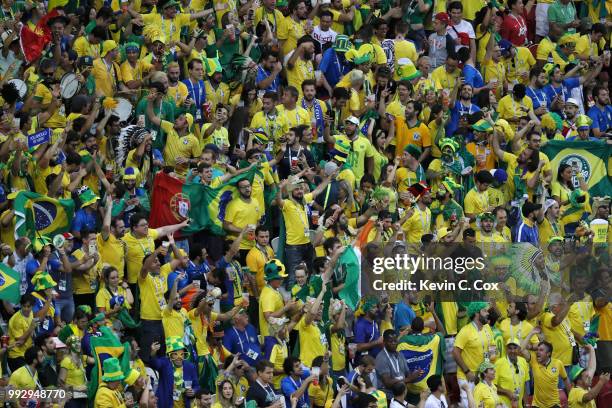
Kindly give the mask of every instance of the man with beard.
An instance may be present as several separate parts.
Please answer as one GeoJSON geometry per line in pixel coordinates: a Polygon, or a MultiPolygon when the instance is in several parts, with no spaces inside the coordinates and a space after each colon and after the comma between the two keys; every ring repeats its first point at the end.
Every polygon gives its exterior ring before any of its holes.
{"type": "Polygon", "coordinates": [[[252,187],[251,183],[248,179],[244,179],[237,182],[238,196],[232,199],[227,205],[223,222],[223,228],[228,234],[227,239],[232,242],[246,227],[247,231],[247,235],[240,243],[240,260],[243,265],[247,254],[254,245],[253,240],[249,239],[248,234],[255,234],[255,228],[259,223],[260,220],[265,213],[265,208],[261,207],[260,203],[252,198],[252,187]]]}
{"type": "Polygon", "coordinates": [[[493,211],[494,207],[489,201],[488,187],[494,180],[494,179],[490,172],[486,170],[482,170],[475,174],[475,186],[466,194],[464,204],[465,214],[470,220],[472,227],[476,226],[475,222],[478,215],[484,213],[493,211]]]}
{"type": "Polygon", "coordinates": [[[255,276],[259,294],[265,286],[264,269],[265,264],[274,258],[274,252],[272,248],[269,244],[270,238],[270,231],[264,226],[258,226],[255,231],[255,244],[253,248],[248,251],[246,258],[246,263],[250,270],[255,276]]]}
{"type": "Polygon", "coordinates": [[[549,83],[545,86],[544,90],[547,96],[548,106],[549,110],[559,112],[563,111],[566,102],[570,97],[573,89],[591,81],[599,75],[603,66],[603,62],[599,60],[594,69],[589,69],[585,75],[577,75],[579,71],[588,68],[587,62],[581,62],[570,69],[567,69],[565,74],[558,65],[548,64],[544,65],[543,69],[549,76],[549,83]]]}
{"type": "Polygon", "coordinates": [[[96,240],[101,262],[104,264],[112,265],[116,267],[119,274],[119,279],[123,280],[125,265],[125,245],[122,239],[125,233],[125,224],[123,219],[119,217],[112,218],[112,212],[113,202],[111,194],[107,194],[105,202],[104,215],[101,232],[97,234],[96,240]]]}
{"type": "Polygon", "coordinates": [[[578,135],[578,131],[576,122],[579,112],[579,102],[573,98],[569,98],[565,103],[563,111],[564,117],[562,134],[566,139],[570,137],[575,137],[578,135]]]}
{"type": "Polygon", "coordinates": [[[188,360],[189,354],[181,338],[174,336],[166,337],[166,350],[167,356],[163,357],[157,357],[156,354],[160,348],[160,344],[156,342],[151,345],[151,355],[150,366],[159,373],[159,381],[156,394],[161,406],[170,407],[174,406],[174,401],[179,401],[188,406],[200,387],[197,370],[195,366],[188,360]]]}
{"type": "Polygon", "coordinates": [[[395,178],[395,183],[402,205],[407,209],[410,205],[410,198],[407,193],[410,187],[416,183],[425,182],[425,172],[418,160],[422,153],[421,149],[411,144],[410,144],[405,147],[402,155],[400,161],[401,166],[397,168],[395,178]]]}
{"type": "Polygon", "coordinates": [[[140,45],[134,42],[130,42],[125,45],[126,59],[120,66],[121,73],[125,85],[130,89],[138,89],[143,86],[148,76],[147,74],[150,70],[153,67],[140,58],[141,53],[140,45]]]}
{"type": "Polygon", "coordinates": [[[423,182],[413,184],[409,187],[408,191],[412,196],[415,204],[407,211],[400,221],[399,221],[406,236],[406,242],[413,244],[420,244],[422,235],[432,232],[432,217],[430,207],[432,200],[429,187],[423,182]]]}
{"type": "Polygon", "coordinates": [[[349,116],[345,121],[344,134],[336,137],[335,142],[342,140],[342,142],[350,147],[350,152],[347,158],[347,162],[354,174],[357,185],[365,173],[372,174],[374,165],[374,158],[375,150],[368,138],[361,134],[359,127],[359,119],[353,116],[349,116]]]}
{"type": "Polygon", "coordinates": [[[529,84],[526,90],[526,95],[531,99],[535,115],[539,118],[549,111],[550,102],[547,98],[547,94],[544,88],[548,82],[547,74],[543,71],[541,67],[537,66],[531,69],[529,75],[529,84]]]}
{"type": "Polygon", "coordinates": [[[522,84],[516,84],[512,89],[511,93],[501,98],[499,101],[497,110],[500,118],[507,120],[512,126],[513,130],[517,131],[519,122],[521,118],[527,117],[539,124],[540,122],[534,113],[532,100],[526,94],[526,87],[522,84]]]}
{"type": "Polygon", "coordinates": [[[452,355],[456,362],[458,367],[457,377],[459,385],[461,389],[461,401],[464,407],[468,407],[467,400],[467,395],[461,386],[467,383],[472,392],[476,376],[475,371],[485,361],[489,362],[495,358],[496,349],[494,341],[494,336],[490,326],[488,325],[489,305],[485,302],[470,302],[467,308],[467,314],[471,322],[460,329],[455,339],[452,355]]]}
{"type": "Polygon", "coordinates": [[[591,132],[592,119],[586,115],[578,115],[575,122],[575,126],[577,130],[577,136],[571,136],[566,138],[567,141],[582,141],[599,142],[604,140],[594,137],[590,136],[591,132]]]}
{"type": "Polygon", "coordinates": [[[223,341],[223,346],[233,354],[239,353],[241,358],[252,367],[255,366],[256,362],[262,359],[263,356],[258,339],[257,329],[249,322],[249,317],[245,308],[239,310],[232,320],[233,324],[230,330],[226,329],[223,341]]]}
{"type": "Polygon", "coordinates": [[[521,221],[517,226],[514,233],[515,237],[514,242],[529,242],[535,246],[539,246],[539,237],[538,220],[543,219],[543,209],[541,204],[536,204],[528,201],[523,204],[521,211],[523,217],[522,217],[521,221]]]}
{"type": "Polygon", "coordinates": [[[301,90],[301,85],[304,80],[311,79],[315,79],[313,60],[315,49],[315,40],[309,35],[305,35],[297,41],[297,48],[291,53],[287,55],[288,57],[286,68],[287,68],[287,77],[288,85],[294,87],[298,90],[301,90]]]}
{"type": "Polygon", "coordinates": [[[521,351],[522,355],[530,364],[532,371],[534,386],[533,406],[544,407],[560,406],[560,401],[558,387],[560,378],[563,380],[564,388],[569,391],[571,387],[564,364],[559,359],[552,357],[552,353],[555,351],[550,341],[543,341],[538,344],[535,355],[536,359],[532,359],[527,346],[531,340],[532,336],[542,333],[541,327],[535,327],[521,343],[521,351]]]}
{"type": "Polygon", "coordinates": [[[119,65],[115,62],[119,53],[119,48],[116,42],[112,40],[107,40],[102,43],[100,58],[94,59],[92,72],[96,85],[96,96],[113,97],[117,92],[129,90],[124,84],[119,65]]]}
{"type": "Polygon", "coordinates": [[[46,111],[51,114],[47,121],[38,125],[48,127],[53,129],[66,127],[66,116],[65,107],[55,86],[58,82],[55,77],[55,73],[57,69],[57,65],[54,60],[48,59],[44,59],[40,62],[37,74],[42,79],[36,86],[34,91],[24,104],[22,110],[26,112],[37,111],[46,111]]]}
{"type": "Polygon", "coordinates": [[[552,237],[564,236],[564,226],[560,219],[560,208],[558,202],[550,197],[544,202],[543,209],[544,216],[538,227],[539,231],[540,245],[542,248],[546,245],[552,237]]]}
{"type": "Polygon", "coordinates": [[[344,110],[349,99],[350,93],[346,88],[341,87],[337,87],[332,90],[331,98],[326,101],[328,115],[325,116],[325,124],[324,137],[326,142],[330,143],[330,135],[334,135],[343,130],[344,126],[341,120],[343,110],[344,110]]]}
{"type": "Polygon", "coordinates": [[[421,163],[428,159],[431,149],[431,138],[428,126],[417,119],[422,109],[422,104],[418,101],[408,101],[405,108],[405,118],[396,118],[396,147],[395,150],[398,157],[407,145],[413,145],[421,149],[421,153],[417,160],[421,163]]]}
{"type": "Polygon", "coordinates": [[[503,250],[503,244],[507,242],[494,228],[495,217],[492,212],[485,212],[480,214],[477,218],[480,224],[480,228],[476,232],[476,242],[480,249],[489,257],[494,256],[498,251],[503,250]]]}
{"type": "Polygon", "coordinates": [[[43,357],[43,352],[37,347],[30,347],[25,351],[24,360],[25,363],[11,373],[9,380],[9,386],[12,386],[17,389],[30,390],[42,389],[38,376],[38,369],[42,363],[43,357]]]}
{"type": "Polygon", "coordinates": [[[495,369],[496,373],[495,384],[497,387],[497,392],[500,398],[500,402],[507,406],[525,407],[527,404],[526,382],[530,380],[529,368],[529,364],[521,355],[520,344],[521,340],[518,336],[505,340],[507,358],[499,358],[495,363],[495,369]]]}
{"type": "MultiPolygon", "coordinates": [[[[156,96],[153,102],[153,108],[154,114],[162,119],[173,123],[175,119],[175,105],[172,100],[166,98],[168,86],[168,80],[167,76],[164,72],[156,71],[151,76],[149,90],[149,95],[153,94],[156,96]]],[[[150,144],[156,149],[162,152],[165,146],[166,136],[165,132],[159,127],[150,122],[147,113],[148,96],[141,98],[136,108],[136,116],[145,115],[145,125],[138,124],[138,126],[146,127],[150,133],[156,132],[154,139],[151,134],[150,144]]],[[[148,170],[146,171],[137,164],[133,166],[140,169],[143,177],[148,176],[148,170]]],[[[118,162],[117,166],[121,167],[124,163],[118,162]]]]}
{"type": "Polygon", "coordinates": [[[401,118],[405,117],[405,112],[406,106],[411,98],[412,94],[413,87],[409,81],[399,81],[397,84],[397,99],[392,101],[386,106],[385,111],[386,114],[391,115],[396,118],[401,118]]]}
{"type": "MultiPolygon", "coordinates": [[[[191,105],[194,101],[189,96],[189,91],[184,83],[180,81],[180,68],[178,63],[174,62],[168,64],[167,71],[168,82],[167,95],[173,99],[179,112],[184,111],[190,111],[191,105]]],[[[128,55],[128,61],[129,59],[129,53],[128,55]]]]}
{"type": "Polygon", "coordinates": [[[200,151],[200,143],[190,130],[193,124],[193,116],[189,113],[179,114],[174,123],[164,120],[153,113],[153,103],[157,96],[153,94],[148,96],[147,112],[147,116],[150,122],[155,126],[159,126],[166,134],[166,143],[163,152],[163,156],[165,165],[175,167],[175,171],[181,175],[185,175],[189,166],[198,162],[200,151]]]}
{"type": "Polygon", "coordinates": [[[283,180],[280,185],[277,195],[277,203],[282,212],[286,230],[286,241],[285,252],[288,275],[286,282],[286,287],[291,288],[295,282],[295,269],[300,263],[305,262],[310,270],[314,259],[314,250],[310,238],[309,218],[307,212],[306,205],[312,202],[327,186],[331,179],[331,175],[324,178],[317,188],[308,194],[304,194],[303,185],[304,181],[298,177],[290,176],[289,179],[283,180]],[[283,190],[286,190],[289,195],[289,199],[283,199],[283,190]]]}
{"type": "Polygon", "coordinates": [[[271,50],[265,50],[262,55],[262,57],[257,69],[256,85],[259,90],[260,97],[264,91],[263,98],[269,92],[276,92],[280,91],[280,78],[279,74],[281,73],[283,67],[279,59],[278,53],[271,50]]]}
{"type": "Polygon", "coordinates": [[[204,82],[206,101],[211,104],[211,109],[214,111],[219,104],[228,105],[230,98],[230,91],[229,87],[226,83],[222,82],[223,78],[223,69],[218,59],[216,58],[208,58],[206,66],[206,74],[209,80],[204,82]]]}
{"type": "Polygon", "coordinates": [[[276,106],[278,96],[275,92],[267,90],[262,97],[262,109],[255,113],[251,121],[250,128],[253,129],[261,129],[272,141],[276,141],[282,136],[282,130],[278,121],[279,118],[276,106]]]}
{"type": "Polygon", "coordinates": [[[477,105],[472,103],[473,91],[472,85],[464,83],[464,79],[460,78],[456,83],[451,94],[450,102],[451,110],[451,115],[446,130],[446,135],[454,135],[459,127],[465,127],[467,123],[467,118],[474,113],[481,110],[477,105]],[[459,96],[458,101],[457,96],[459,96]]]}
{"type": "Polygon", "coordinates": [[[47,333],[36,338],[34,342],[35,346],[43,352],[43,359],[37,370],[40,382],[43,387],[56,387],[58,384],[58,376],[59,368],[57,358],[57,349],[62,348],[66,349],[66,345],[60,342],[56,343],[57,338],[51,336],[53,335],[47,333]]]}
{"type": "Polygon", "coordinates": [[[603,137],[608,130],[612,128],[612,106],[610,103],[610,99],[609,90],[601,86],[597,86],[593,89],[592,93],[595,103],[595,105],[590,108],[587,115],[593,120],[591,127],[592,132],[595,137],[599,138],[603,137]]]}
{"type": "Polygon", "coordinates": [[[322,101],[316,98],[316,81],[313,79],[308,79],[303,81],[301,87],[303,96],[300,102],[301,107],[307,110],[310,116],[311,123],[311,127],[315,129],[316,141],[314,142],[319,143],[323,142],[324,130],[325,123],[324,122],[324,118],[327,113],[327,105],[322,101]]]}
{"type": "MultiPolygon", "coordinates": [[[[281,136],[287,133],[292,128],[301,125],[310,126],[311,122],[310,116],[307,110],[297,105],[299,95],[298,88],[292,86],[288,86],[283,90],[282,99],[282,104],[275,107],[278,114],[277,119],[277,123],[280,127],[280,132],[281,136]]],[[[301,81],[300,83],[300,90],[301,88],[301,81]]]]}
{"type": "Polygon", "coordinates": [[[279,41],[283,55],[288,55],[291,51],[296,49],[298,39],[307,34],[311,36],[313,28],[312,22],[308,28],[306,21],[308,14],[308,9],[305,0],[296,0],[289,3],[290,14],[285,19],[283,24],[279,25],[277,33],[277,37],[279,41]]]}

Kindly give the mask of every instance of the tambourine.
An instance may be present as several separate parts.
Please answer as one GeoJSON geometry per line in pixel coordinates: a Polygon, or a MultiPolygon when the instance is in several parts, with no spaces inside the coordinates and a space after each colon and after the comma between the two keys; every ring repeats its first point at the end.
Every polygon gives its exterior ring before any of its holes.
{"type": "Polygon", "coordinates": [[[70,99],[80,91],[81,85],[77,78],[77,76],[73,73],[67,73],[61,78],[60,85],[60,94],[63,99],[70,99]]]}
{"type": "Polygon", "coordinates": [[[24,100],[23,99],[27,93],[27,86],[25,82],[23,80],[19,79],[12,79],[8,81],[8,83],[12,83],[14,85],[18,92],[20,99],[24,100]]]}
{"type": "Polygon", "coordinates": [[[128,100],[124,98],[115,98],[118,103],[116,107],[113,110],[113,114],[119,117],[120,122],[127,122],[131,116],[133,108],[132,104],[128,100]]]}

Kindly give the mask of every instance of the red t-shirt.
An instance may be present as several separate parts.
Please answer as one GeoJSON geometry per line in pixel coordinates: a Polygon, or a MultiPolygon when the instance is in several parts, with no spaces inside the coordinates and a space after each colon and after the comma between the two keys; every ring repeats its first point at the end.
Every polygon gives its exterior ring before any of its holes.
{"type": "Polygon", "coordinates": [[[501,36],[509,41],[516,46],[524,46],[527,41],[527,25],[523,16],[516,16],[509,14],[505,16],[501,27],[500,34],[501,36]]]}

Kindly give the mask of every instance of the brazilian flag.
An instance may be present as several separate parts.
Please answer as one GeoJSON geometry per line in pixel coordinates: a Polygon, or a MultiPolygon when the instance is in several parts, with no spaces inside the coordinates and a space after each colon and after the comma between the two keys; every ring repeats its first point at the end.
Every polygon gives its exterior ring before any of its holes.
{"type": "Polygon", "coordinates": [[[16,220],[15,227],[15,234],[16,238],[26,236],[32,238],[40,236],[52,236],[69,230],[74,215],[75,205],[73,199],[56,199],[30,191],[19,191],[14,198],[14,208],[16,220]]]}
{"type": "Polygon", "coordinates": [[[408,392],[414,394],[418,394],[427,388],[427,379],[432,375],[438,375],[442,374],[445,351],[445,341],[440,333],[426,335],[414,334],[404,335],[399,341],[397,350],[405,359],[410,371],[422,370],[422,374],[417,379],[411,383],[407,384],[408,392]]]}
{"type": "MultiPolygon", "coordinates": [[[[582,174],[589,188],[589,193],[591,197],[609,195],[612,190],[612,145],[601,142],[593,141],[558,141],[554,140],[548,142],[541,150],[550,158],[553,176],[556,177],[559,166],[563,164],[568,164],[577,169],[578,173],[582,174]]],[[[574,178],[573,182],[576,187],[578,186],[578,181],[574,178]]]]}
{"type": "Polygon", "coordinates": [[[231,200],[239,196],[237,185],[242,180],[247,179],[252,182],[254,178],[255,173],[259,171],[256,166],[247,171],[233,177],[224,183],[216,187],[211,187],[198,183],[184,184],[181,192],[189,197],[190,204],[189,215],[191,224],[181,231],[187,234],[196,232],[206,228],[216,235],[224,235],[226,234],[223,228],[223,222],[227,206],[231,200]]]}
{"type": "Polygon", "coordinates": [[[12,269],[6,265],[0,262],[0,300],[6,300],[14,304],[18,303],[20,299],[20,277],[18,272],[12,269]]]}
{"type": "Polygon", "coordinates": [[[95,361],[94,366],[91,372],[91,378],[88,388],[89,406],[93,406],[96,392],[102,380],[103,370],[103,362],[108,358],[116,357],[119,360],[122,370],[125,375],[129,374],[130,368],[130,347],[127,342],[122,343],[109,327],[103,326],[99,328],[100,336],[92,336],[90,341],[91,353],[95,361]]]}

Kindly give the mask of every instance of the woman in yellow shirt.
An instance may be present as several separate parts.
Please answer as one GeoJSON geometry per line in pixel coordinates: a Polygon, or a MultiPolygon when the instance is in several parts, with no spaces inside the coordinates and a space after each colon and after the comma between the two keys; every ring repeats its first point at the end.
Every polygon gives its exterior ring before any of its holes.
{"type": "Polygon", "coordinates": [[[107,318],[113,323],[115,322],[119,313],[123,308],[130,309],[134,301],[131,291],[127,282],[125,280],[120,287],[118,271],[114,266],[107,266],[102,271],[105,285],[101,287],[96,296],[96,306],[99,312],[103,312],[107,318]]]}
{"type": "Polygon", "coordinates": [[[231,408],[237,406],[236,403],[237,402],[234,393],[234,388],[231,381],[226,379],[220,382],[218,386],[219,391],[217,395],[217,400],[212,406],[212,408],[231,408]]]}
{"type": "MultiPolygon", "coordinates": [[[[576,223],[581,219],[584,212],[591,212],[591,208],[589,203],[588,186],[578,168],[574,167],[567,163],[559,164],[558,174],[556,180],[552,183],[551,190],[552,197],[558,202],[561,207],[561,223],[566,227],[572,223],[576,223]],[[571,196],[578,194],[574,192],[575,188],[573,182],[574,176],[578,182],[579,187],[585,198],[582,203],[578,202],[572,203],[571,196]]],[[[582,199],[577,200],[582,202],[582,199]]]]}
{"type": "Polygon", "coordinates": [[[58,378],[58,385],[63,388],[67,388],[72,389],[74,400],[79,401],[84,405],[87,399],[87,380],[85,370],[85,366],[88,362],[94,364],[93,358],[88,357],[81,352],[81,339],[75,335],[71,335],[66,341],[69,352],[62,360],[60,364],[60,368],[58,378]]]}
{"type": "Polygon", "coordinates": [[[313,381],[308,388],[308,392],[311,402],[313,408],[326,408],[331,406],[334,398],[333,381],[329,373],[329,367],[328,358],[323,356],[314,357],[312,364],[312,370],[316,367],[319,368],[320,373],[317,381],[313,381]]]}
{"type": "Polygon", "coordinates": [[[496,387],[493,382],[495,378],[495,368],[490,362],[486,361],[480,365],[479,369],[480,381],[474,388],[473,395],[475,406],[487,408],[496,408],[500,402],[496,387]]]}

